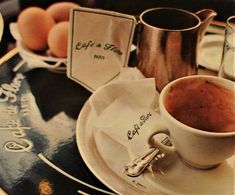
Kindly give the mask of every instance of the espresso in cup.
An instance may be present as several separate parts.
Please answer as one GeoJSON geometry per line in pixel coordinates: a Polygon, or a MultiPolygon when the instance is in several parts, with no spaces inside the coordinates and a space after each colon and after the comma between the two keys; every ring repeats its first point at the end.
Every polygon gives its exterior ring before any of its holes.
{"type": "Polygon", "coordinates": [[[196,129],[213,132],[231,132],[235,131],[235,90],[230,90],[207,79],[197,78],[193,79],[184,80],[173,85],[165,98],[165,106],[168,112],[176,119],[184,124],[196,129]]]}
{"type": "Polygon", "coordinates": [[[198,75],[193,76],[187,76],[175,80],[166,85],[161,92],[159,98],[159,104],[161,119],[159,122],[160,125],[148,130],[150,135],[147,140],[150,147],[155,147],[166,153],[177,153],[182,161],[195,168],[204,169],[214,168],[227,159],[234,155],[235,147],[235,83],[229,80],[214,76],[198,75]],[[163,144],[156,139],[157,134],[167,134],[172,144],[170,147],[163,144]]]}

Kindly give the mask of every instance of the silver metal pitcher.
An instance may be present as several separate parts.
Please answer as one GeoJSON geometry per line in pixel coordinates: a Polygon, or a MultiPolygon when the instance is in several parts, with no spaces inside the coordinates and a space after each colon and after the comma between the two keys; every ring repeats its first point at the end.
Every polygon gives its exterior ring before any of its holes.
{"type": "Polygon", "coordinates": [[[207,27],[211,21],[217,14],[213,10],[205,9],[200,11],[195,14],[185,10],[173,8],[154,8],[144,11],[140,16],[140,28],[137,46],[137,51],[138,67],[146,77],[155,77],[156,85],[157,90],[161,91],[164,86],[171,81],[180,77],[197,74],[197,62],[198,44],[205,32],[207,27]]]}

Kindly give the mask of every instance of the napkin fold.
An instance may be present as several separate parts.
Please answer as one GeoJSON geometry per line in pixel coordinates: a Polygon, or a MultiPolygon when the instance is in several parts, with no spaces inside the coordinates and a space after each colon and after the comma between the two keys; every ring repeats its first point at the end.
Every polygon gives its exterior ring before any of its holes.
{"type": "Polygon", "coordinates": [[[127,148],[131,159],[144,152],[148,149],[147,139],[150,134],[148,130],[154,128],[158,125],[160,125],[160,117],[156,110],[158,106],[158,99],[159,95],[156,89],[154,78],[144,78],[137,68],[130,68],[122,71],[119,79],[98,89],[95,98],[91,97],[90,101],[92,106],[92,110],[96,116],[96,120],[93,127],[98,131],[101,131],[111,137],[111,138],[127,148]]]}

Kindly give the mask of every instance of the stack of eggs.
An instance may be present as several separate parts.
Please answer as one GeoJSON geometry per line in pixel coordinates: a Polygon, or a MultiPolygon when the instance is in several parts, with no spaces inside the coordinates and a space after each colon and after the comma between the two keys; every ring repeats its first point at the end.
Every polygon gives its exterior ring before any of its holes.
{"type": "Polygon", "coordinates": [[[19,15],[17,22],[18,27],[21,38],[22,43],[28,48],[36,52],[40,51],[44,51],[49,48],[50,52],[55,56],[61,58],[66,58],[67,56],[68,37],[69,21],[69,13],[71,8],[75,6],[79,6],[78,4],[70,2],[59,2],[51,5],[45,10],[41,8],[37,7],[29,7],[23,10],[19,15]]]}

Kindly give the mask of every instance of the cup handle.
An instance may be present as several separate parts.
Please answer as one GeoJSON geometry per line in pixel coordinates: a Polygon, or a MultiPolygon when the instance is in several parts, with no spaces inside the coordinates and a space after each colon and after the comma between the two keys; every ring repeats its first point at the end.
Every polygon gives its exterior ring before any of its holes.
{"type": "Polygon", "coordinates": [[[154,132],[149,136],[148,140],[148,144],[152,147],[158,148],[160,150],[165,153],[175,153],[176,151],[175,147],[172,143],[172,142],[170,138],[170,134],[169,130],[165,129],[158,129],[160,130],[155,130],[155,132],[154,132]],[[171,146],[165,145],[158,140],[153,138],[155,137],[154,136],[158,134],[166,134],[169,138],[172,145],[171,146]]]}

